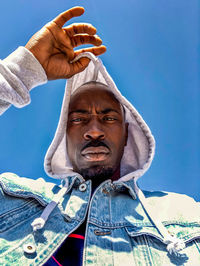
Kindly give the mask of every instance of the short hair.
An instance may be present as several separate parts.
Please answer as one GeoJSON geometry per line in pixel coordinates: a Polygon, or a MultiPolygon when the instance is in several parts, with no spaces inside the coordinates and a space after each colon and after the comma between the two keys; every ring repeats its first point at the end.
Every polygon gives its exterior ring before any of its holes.
{"type": "Polygon", "coordinates": [[[90,81],[89,81],[82,84],[79,88],[85,85],[92,84],[97,85],[101,85],[106,87],[109,88],[109,86],[103,83],[98,81],[92,81],[94,80],[90,81]]]}
{"type": "MultiPolygon", "coordinates": [[[[86,82],[82,84],[82,85],[77,88],[78,89],[83,86],[86,85],[91,85],[89,84],[97,85],[101,85],[105,87],[109,88],[109,86],[101,82],[92,80],[87,82],[86,82]]],[[[112,93],[115,98],[118,102],[122,108],[124,118],[125,120],[125,113],[126,113],[124,105],[118,100],[114,94],[115,93],[112,93]]],[[[111,90],[110,92],[112,92],[111,90]]]]}

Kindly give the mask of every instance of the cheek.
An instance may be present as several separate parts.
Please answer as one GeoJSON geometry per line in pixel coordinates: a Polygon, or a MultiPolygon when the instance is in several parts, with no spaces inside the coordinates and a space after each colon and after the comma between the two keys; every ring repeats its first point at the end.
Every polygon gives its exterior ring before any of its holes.
{"type": "Polygon", "coordinates": [[[81,130],[74,129],[70,128],[72,129],[67,130],[66,135],[67,139],[66,143],[67,141],[67,150],[69,157],[73,157],[74,158],[78,152],[78,151],[80,148],[82,144],[82,135],[81,130]]]}
{"type": "Polygon", "coordinates": [[[69,145],[70,147],[70,145],[78,143],[80,140],[80,130],[75,129],[74,127],[70,127],[67,131],[66,133],[67,137],[67,141],[69,145]]]}
{"type": "Polygon", "coordinates": [[[74,132],[68,131],[67,132],[67,149],[69,156],[73,154],[76,146],[77,145],[76,138],[76,136],[72,133],[74,132]]]}
{"type": "Polygon", "coordinates": [[[125,129],[122,125],[119,127],[113,128],[112,132],[111,130],[110,133],[111,138],[113,141],[114,144],[115,142],[115,146],[119,148],[117,149],[121,149],[122,146],[123,148],[126,142],[126,133],[125,129]]]}
{"type": "Polygon", "coordinates": [[[112,156],[111,160],[116,163],[119,163],[123,155],[124,149],[126,143],[125,130],[124,131],[122,127],[120,130],[116,130],[110,134],[110,139],[112,143],[112,156]]]}

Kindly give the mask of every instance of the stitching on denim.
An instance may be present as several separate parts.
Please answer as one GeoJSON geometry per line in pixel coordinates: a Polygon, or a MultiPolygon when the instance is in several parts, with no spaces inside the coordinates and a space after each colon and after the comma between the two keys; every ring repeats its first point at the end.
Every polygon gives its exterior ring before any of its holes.
{"type": "Polygon", "coordinates": [[[200,239],[200,233],[197,235],[191,236],[193,237],[185,241],[185,243],[189,243],[189,242],[197,240],[195,239],[200,239]]]}
{"type": "Polygon", "coordinates": [[[151,261],[151,265],[155,264],[153,262],[153,256],[151,251],[149,242],[147,237],[145,236],[147,235],[142,236],[144,237],[144,242],[146,242],[147,250],[147,252],[149,256],[149,260],[151,261]]]}
{"type": "MultiPolygon", "coordinates": [[[[111,196],[110,193],[108,198],[109,204],[109,211],[110,221],[112,221],[112,217],[111,206],[111,196]]],[[[112,265],[114,265],[114,244],[111,240],[112,254],[112,265]]],[[[112,234],[114,233],[110,231],[110,234],[112,234]]]]}
{"type": "MultiPolygon", "coordinates": [[[[105,227],[103,226],[108,227],[116,228],[125,226],[129,227],[133,226],[138,227],[142,227],[155,228],[155,226],[148,222],[139,222],[131,223],[131,224],[128,222],[121,222],[117,223],[113,222],[114,223],[108,223],[102,222],[94,218],[90,218],[90,223],[94,224],[95,225],[105,227]]],[[[188,222],[170,221],[169,222],[163,221],[165,222],[161,222],[166,226],[171,225],[177,225],[185,227],[188,227],[195,226],[200,228],[200,224],[195,222],[188,223],[188,222]]]]}
{"type": "Polygon", "coordinates": [[[48,247],[45,247],[40,254],[39,252],[37,256],[35,259],[35,260],[38,259],[38,264],[35,265],[41,265],[41,262],[45,263],[46,262],[47,262],[49,258],[53,255],[56,250],[65,240],[68,236],[70,234],[75,230],[78,228],[79,224],[77,226],[73,227],[73,229],[69,232],[67,232],[65,226],[63,228],[60,232],[59,234],[56,234],[54,239],[52,240],[51,238],[51,244],[49,243],[48,247]],[[52,251],[47,253],[50,255],[48,257],[44,257],[44,252],[49,249],[52,251]],[[40,257],[42,254],[43,258],[40,258],[40,257]],[[50,248],[50,245],[52,245],[52,247],[50,248]]]}
{"type": "MultiPolygon", "coordinates": [[[[29,217],[34,217],[35,215],[39,215],[37,214],[42,210],[39,210],[36,208],[41,207],[38,203],[38,207],[36,204],[36,206],[32,205],[32,206],[28,208],[28,206],[26,206],[27,208],[24,212],[23,210],[23,215],[21,215],[19,220],[17,221],[19,222],[13,221],[13,225],[12,223],[8,228],[8,225],[7,227],[6,225],[4,230],[0,230],[1,233],[3,233],[11,229],[12,227],[12,229],[20,224],[25,222],[31,218],[29,217]],[[25,212],[28,213],[27,217],[24,217],[24,214],[25,212]]],[[[21,210],[17,210],[14,214],[14,216],[20,215],[18,214],[21,213],[21,210]]],[[[6,216],[10,216],[8,218],[12,218],[13,219],[13,214],[12,217],[11,216],[12,215],[5,215],[4,218],[4,220],[2,220],[2,224],[6,218],[6,216]]],[[[1,222],[0,224],[1,226],[1,222]]]]}
{"type": "MultiPolygon", "coordinates": [[[[87,262],[86,258],[87,250],[88,235],[88,231],[90,220],[91,210],[92,210],[94,206],[92,205],[96,205],[98,197],[97,195],[99,191],[99,189],[103,187],[108,181],[104,181],[99,187],[98,186],[92,197],[88,205],[88,211],[87,209],[88,214],[86,224],[85,238],[84,245],[84,252],[83,256],[84,260],[83,259],[83,264],[84,266],[87,262]]],[[[94,266],[94,262],[93,260],[93,264],[94,266]]],[[[97,210],[97,207],[96,208],[97,210]]]]}
{"type": "MultiPolygon", "coordinates": [[[[158,236],[155,234],[148,232],[142,232],[130,234],[130,232],[128,231],[126,232],[132,237],[136,237],[144,235],[149,236],[151,236],[159,240],[164,243],[163,239],[158,235],[158,236]]],[[[185,243],[188,243],[195,239],[200,238],[200,232],[192,234],[189,234],[184,237],[180,238],[181,239],[190,238],[186,240],[185,239],[185,243]]]]}
{"type": "Polygon", "coordinates": [[[133,238],[135,237],[146,236],[150,236],[155,238],[163,243],[164,243],[163,239],[160,237],[156,235],[149,233],[146,232],[136,233],[133,235],[134,234],[129,234],[129,233],[127,230],[128,235],[133,238]]]}
{"type": "Polygon", "coordinates": [[[21,205],[10,210],[5,212],[6,213],[2,213],[0,216],[0,220],[1,219],[5,216],[10,214],[11,216],[12,214],[12,213],[19,210],[24,209],[24,207],[26,207],[28,205],[34,205],[38,204],[36,205],[40,206],[39,204],[35,202],[35,199],[31,199],[30,201],[23,203],[23,205],[21,205]],[[33,203],[35,204],[32,204],[33,203]]]}
{"type": "Polygon", "coordinates": [[[124,227],[129,225],[130,227],[130,224],[126,223],[128,224],[121,224],[123,223],[119,224],[112,225],[108,223],[103,223],[99,222],[99,223],[95,221],[94,222],[92,218],[90,221],[89,219],[89,223],[90,223],[98,227],[105,228],[110,228],[115,229],[124,227]]]}
{"type": "Polygon", "coordinates": [[[4,257],[3,258],[9,253],[23,246],[23,244],[26,244],[24,243],[29,241],[33,242],[31,241],[32,235],[33,234],[30,234],[28,235],[16,244],[18,245],[16,246],[11,245],[11,248],[10,248],[5,252],[0,255],[0,257],[4,257]]]}
{"type": "MultiPolygon", "coordinates": [[[[197,244],[197,240],[195,238],[194,242],[200,254],[200,243],[198,243],[197,244]]],[[[198,241],[199,242],[200,242],[200,240],[198,241]]]]}
{"type": "Polygon", "coordinates": [[[149,265],[149,260],[147,260],[148,254],[146,247],[146,242],[145,244],[144,236],[140,236],[136,239],[138,240],[138,244],[141,245],[141,249],[140,254],[143,258],[145,262],[144,266],[145,265],[149,265]]]}
{"type": "Polygon", "coordinates": [[[127,232],[124,228],[124,233],[125,233],[127,237],[128,235],[128,239],[129,249],[131,250],[132,258],[133,262],[134,260],[134,265],[137,265],[137,259],[134,258],[137,256],[134,256],[134,247],[133,242],[132,244],[133,239],[127,232]]]}
{"type": "Polygon", "coordinates": [[[22,198],[26,199],[29,198],[36,199],[42,206],[46,206],[50,200],[46,201],[39,195],[33,194],[33,192],[29,192],[25,191],[25,192],[30,194],[27,195],[25,194],[20,191],[10,192],[12,191],[7,190],[7,188],[4,184],[4,183],[0,181],[0,184],[2,188],[4,193],[8,195],[17,197],[18,198],[22,198]]]}

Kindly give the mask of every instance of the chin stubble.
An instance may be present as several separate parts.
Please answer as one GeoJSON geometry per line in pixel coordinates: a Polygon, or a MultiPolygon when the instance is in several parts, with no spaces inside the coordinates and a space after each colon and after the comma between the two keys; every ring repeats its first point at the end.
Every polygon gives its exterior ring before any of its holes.
{"type": "Polygon", "coordinates": [[[87,180],[98,181],[98,183],[104,182],[106,180],[111,178],[114,173],[114,172],[113,168],[109,167],[106,168],[101,166],[94,166],[89,168],[83,169],[80,170],[80,173],[86,181],[87,180]]]}

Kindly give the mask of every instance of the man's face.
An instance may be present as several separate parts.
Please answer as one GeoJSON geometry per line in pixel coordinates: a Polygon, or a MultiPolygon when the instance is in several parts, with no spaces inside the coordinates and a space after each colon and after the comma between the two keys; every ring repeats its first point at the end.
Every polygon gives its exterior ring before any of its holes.
{"type": "Polygon", "coordinates": [[[127,125],[124,121],[124,113],[122,107],[116,99],[114,95],[106,89],[106,87],[100,84],[91,83],[82,86],[72,97],[70,102],[67,129],[67,141],[68,155],[73,167],[73,170],[83,175],[86,179],[104,175],[113,175],[119,167],[127,137],[127,125]]]}

